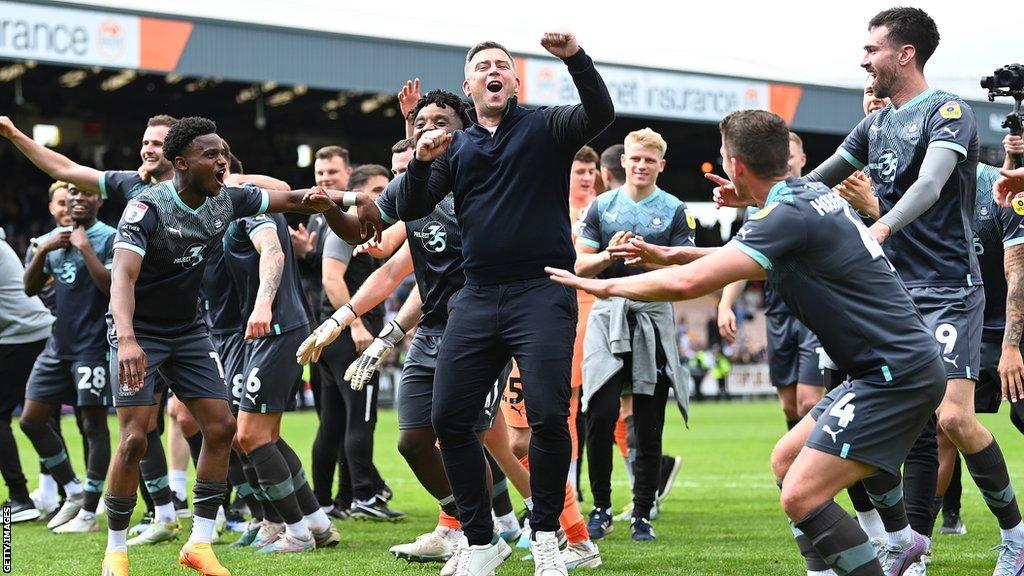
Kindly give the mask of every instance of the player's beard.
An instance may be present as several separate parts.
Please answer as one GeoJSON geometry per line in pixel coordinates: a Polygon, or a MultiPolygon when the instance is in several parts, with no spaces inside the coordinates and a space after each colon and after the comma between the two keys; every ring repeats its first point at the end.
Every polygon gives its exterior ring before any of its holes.
{"type": "Polygon", "coordinates": [[[895,90],[896,79],[896,75],[894,70],[876,68],[874,74],[873,88],[875,97],[879,99],[890,98],[895,90]]]}

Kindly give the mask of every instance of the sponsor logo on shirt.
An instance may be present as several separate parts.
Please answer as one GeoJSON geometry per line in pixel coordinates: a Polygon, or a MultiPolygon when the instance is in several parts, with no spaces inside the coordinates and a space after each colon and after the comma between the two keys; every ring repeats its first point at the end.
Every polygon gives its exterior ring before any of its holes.
{"type": "Polygon", "coordinates": [[[77,275],[77,267],[73,261],[64,261],[61,266],[56,275],[59,281],[65,284],[72,284],[75,282],[77,275]]]}
{"type": "Polygon", "coordinates": [[[423,226],[420,231],[414,232],[414,236],[420,239],[425,249],[431,252],[438,253],[442,252],[446,249],[447,245],[446,239],[447,233],[443,224],[435,221],[430,221],[423,226]]]}
{"type": "Polygon", "coordinates": [[[148,210],[148,205],[136,201],[129,204],[125,212],[124,219],[126,223],[136,223],[142,220],[148,210]]]}
{"type": "Polygon", "coordinates": [[[954,130],[949,127],[943,127],[941,132],[943,133],[947,133],[953,137],[954,139],[958,136],[960,130],[954,130]]]}
{"type": "Polygon", "coordinates": [[[174,264],[180,264],[185,268],[191,268],[197,265],[203,261],[204,257],[202,253],[205,245],[200,243],[196,243],[189,246],[184,252],[183,256],[180,257],[173,260],[174,264]]]}
{"type": "Polygon", "coordinates": [[[168,233],[177,235],[179,238],[183,238],[183,235],[180,229],[168,226],[167,229],[168,233]]]}
{"type": "Polygon", "coordinates": [[[958,101],[950,100],[943,105],[940,110],[940,117],[947,119],[958,119],[962,117],[962,111],[958,101]]]}
{"type": "Polygon", "coordinates": [[[873,174],[874,179],[881,182],[893,182],[898,164],[898,156],[896,151],[890,149],[884,151],[879,157],[877,162],[869,164],[869,167],[873,174]]]}

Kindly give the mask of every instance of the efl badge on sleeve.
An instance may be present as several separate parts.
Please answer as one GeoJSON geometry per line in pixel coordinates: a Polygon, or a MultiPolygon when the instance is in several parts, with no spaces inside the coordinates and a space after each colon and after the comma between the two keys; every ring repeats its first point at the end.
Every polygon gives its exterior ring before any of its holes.
{"type": "Polygon", "coordinates": [[[1013,197],[1011,201],[1011,205],[1015,213],[1021,216],[1024,216],[1024,193],[1018,193],[1013,197]]]}
{"type": "Polygon", "coordinates": [[[691,230],[696,230],[696,222],[695,217],[691,214],[689,210],[684,211],[686,218],[687,224],[691,230]]]}
{"type": "Polygon", "coordinates": [[[137,223],[143,218],[148,210],[148,206],[141,202],[136,201],[131,203],[130,203],[126,209],[124,216],[125,222],[130,223],[137,223]]]}
{"type": "Polygon", "coordinates": [[[948,119],[958,119],[962,117],[962,111],[959,103],[955,101],[951,100],[942,105],[940,112],[941,117],[948,119]]]}

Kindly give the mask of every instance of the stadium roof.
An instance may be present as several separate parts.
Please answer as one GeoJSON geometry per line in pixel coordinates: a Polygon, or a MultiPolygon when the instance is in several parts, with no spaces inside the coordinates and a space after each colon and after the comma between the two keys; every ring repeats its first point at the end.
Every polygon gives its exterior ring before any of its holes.
{"type": "MultiPolygon", "coordinates": [[[[798,131],[843,135],[861,118],[859,90],[865,76],[859,65],[869,17],[888,5],[873,0],[856,4],[831,4],[823,17],[822,4],[800,1],[781,4],[738,2],[725,7],[709,4],[631,9],[605,2],[562,3],[527,0],[497,6],[492,16],[481,17],[472,3],[437,4],[396,0],[380,3],[321,0],[253,0],[242,3],[186,0],[155,5],[134,0],[45,1],[0,0],[0,58],[19,58],[70,64],[134,69],[254,83],[271,82],[332,90],[392,93],[408,78],[422,76],[427,87],[460,88],[465,47],[486,38],[502,41],[519,57],[523,102],[536,105],[562,104],[577,98],[567,72],[538,45],[539,34],[547,27],[569,26],[601,67],[620,115],[711,123],[738,108],[763,107],[781,114],[798,131]],[[18,50],[12,35],[19,18],[33,26],[83,26],[81,42],[58,56],[54,50],[18,50]],[[71,54],[76,46],[84,55],[71,54]]],[[[976,80],[1011,60],[1010,40],[997,36],[986,23],[997,21],[996,6],[972,5],[966,25],[963,6],[939,0],[926,5],[939,24],[944,40],[927,68],[933,86],[956,92],[974,102],[983,144],[996,147],[1004,132],[999,125],[1009,106],[1004,102],[989,106],[976,80]]]]}

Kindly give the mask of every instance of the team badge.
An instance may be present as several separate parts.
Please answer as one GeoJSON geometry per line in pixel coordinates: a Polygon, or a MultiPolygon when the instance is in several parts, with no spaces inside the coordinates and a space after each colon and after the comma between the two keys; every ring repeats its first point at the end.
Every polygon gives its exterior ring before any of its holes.
{"type": "Polygon", "coordinates": [[[958,119],[962,117],[962,111],[958,102],[951,100],[942,105],[940,112],[941,117],[948,119],[958,119]]]}
{"type": "Polygon", "coordinates": [[[770,214],[775,208],[779,203],[775,202],[766,206],[749,217],[749,220],[756,221],[764,218],[770,214]]]}
{"type": "Polygon", "coordinates": [[[148,210],[148,205],[137,201],[129,204],[124,214],[124,218],[127,223],[137,223],[143,218],[148,210]]]}
{"type": "Polygon", "coordinates": [[[696,230],[696,221],[694,217],[689,210],[684,210],[684,215],[685,213],[687,223],[691,230],[696,230]]]}
{"type": "Polygon", "coordinates": [[[656,227],[660,227],[663,223],[662,219],[658,216],[656,216],[652,219],[651,224],[651,226],[656,227]]]}
{"type": "Polygon", "coordinates": [[[1011,205],[1015,213],[1021,216],[1024,216],[1024,193],[1019,193],[1011,200],[1011,205]]]}

